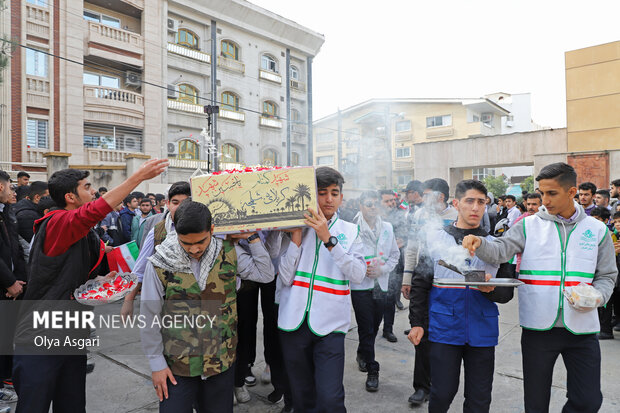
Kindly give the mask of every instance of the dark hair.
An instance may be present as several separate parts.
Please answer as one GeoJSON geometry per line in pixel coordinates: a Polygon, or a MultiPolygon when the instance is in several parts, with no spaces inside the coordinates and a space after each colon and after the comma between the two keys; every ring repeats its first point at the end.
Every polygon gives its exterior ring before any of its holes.
{"type": "Polygon", "coordinates": [[[513,195],[508,194],[508,195],[505,196],[505,200],[511,199],[512,201],[516,203],[516,197],[513,195]]]}
{"type": "Polygon", "coordinates": [[[6,172],[4,170],[0,170],[0,181],[5,182],[10,182],[11,180],[10,175],[6,172]]]}
{"type": "Polygon", "coordinates": [[[463,180],[458,183],[455,188],[455,198],[459,200],[463,197],[468,190],[475,190],[481,193],[486,196],[488,192],[484,184],[477,180],[467,179],[469,180],[463,180]]]}
{"type": "Polygon", "coordinates": [[[153,193],[148,193],[144,196],[146,197],[150,197],[151,196],[155,197],[155,194],[153,193]]]}
{"type": "Polygon", "coordinates": [[[166,198],[165,197],[163,194],[158,193],[156,194],[155,195],[155,199],[157,203],[158,203],[166,198]]]}
{"type": "Polygon", "coordinates": [[[595,216],[599,217],[605,221],[609,220],[611,213],[606,207],[596,207],[594,208],[593,208],[590,214],[590,216],[594,217],[595,216]]]}
{"type": "Polygon", "coordinates": [[[44,213],[45,209],[50,209],[56,207],[56,204],[50,196],[46,196],[41,198],[39,202],[36,206],[36,208],[40,214],[44,213]]]}
{"type": "Polygon", "coordinates": [[[176,196],[177,195],[184,195],[191,196],[191,188],[189,183],[185,181],[180,181],[173,183],[169,189],[168,194],[168,200],[170,201],[172,197],[176,196]]]}
{"type": "Polygon", "coordinates": [[[378,194],[381,198],[383,195],[387,195],[393,197],[395,196],[395,195],[393,191],[388,189],[383,189],[378,191],[378,194]]]}
{"type": "Polygon", "coordinates": [[[613,185],[617,187],[620,187],[620,179],[615,179],[617,180],[613,180],[611,183],[611,185],[613,185]]]}
{"type": "Polygon", "coordinates": [[[48,185],[47,182],[39,181],[33,181],[29,186],[29,195],[31,199],[36,195],[42,196],[48,189],[48,185]]]}
{"type": "Polygon", "coordinates": [[[536,198],[537,199],[541,201],[542,204],[542,197],[539,192],[534,192],[526,195],[524,199],[527,200],[536,198]]]}
{"type": "Polygon", "coordinates": [[[427,180],[423,184],[423,190],[429,189],[435,192],[438,192],[444,194],[444,202],[447,202],[449,198],[449,186],[447,182],[443,179],[439,178],[435,178],[427,180]]]}
{"type": "Polygon", "coordinates": [[[420,195],[422,195],[423,191],[423,185],[421,181],[417,180],[413,180],[408,183],[406,187],[405,192],[416,192],[420,195]]]}
{"type": "Polygon", "coordinates": [[[68,192],[77,195],[77,188],[81,180],[86,179],[89,175],[89,171],[73,169],[63,169],[52,174],[48,182],[48,186],[51,197],[59,208],[64,208],[66,205],[65,196],[68,192]]]}
{"type": "Polygon", "coordinates": [[[131,193],[133,194],[131,195],[135,195],[136,198],[141,201],[145,196],[144,193],[137,191],[135,191],[131,193]]]}
{"type": "Polygon", "coordinates": [[[574,168],[567,164],[562,162],[558,162],[546,166],[542,168],[535,181],[539,181],[545,179],[553,179],[557,181],[564,189],[567,189],[576,186],[577,178],[577,174],[574,168]]]}
{"type": "Polygon", "coordinates": [[[140,205],[147,203],[149,203],[152,207],[153,205],[152,200],[150,198],[146,197],[144,198],[140,201],[140,205]]]}
{"type": "Polygon", "coordinates": [[[183,201],[175,213],[173,221],[174,221],[175,229],[178,234],[184,235],[203,232],[204,231],[211,231],[212,220],[211,213],[205,204],[204,204],[187,199],[183,201]]]}
{"type": "Polygon", "coordinates": [[[523,203],[521,202],[522,203],[517,203],[516,206],[521,212],[521,213],[525,213],[527,210],[527,209],[523,203]]]}
{"type": "Polygon", "coordinates": [[[584,182],[579,185],[578,189],[581,190],[587,191],[587,190],[591,191],[592,196],[593,195],[597,192],[597,188],[595,184],[591,182],[584,182]]]}
{"type": "Polygon", "coordinates": [[[315,173],[317,185],[317,189],[323,189],[335,184],[339,187],[341,192],[344,182],[345,182],[343,176],[336,170],[330,167],[323,166],[316,168],[315,173]]]}
{"type": "Polygon", "coordinates": [[[505,195],[502,195],[497,198],[500,200],[505,201],[506,197],[505,195]]]}
{"type": "Polygon", "coordinates": [[[620,211],[616,211],[613,215],[613,219],[620,219],[620,211]]]}
{"type": "Polygon", "coordinates": [[[360,204],[361,203],[367,199],[379,199],[380,197],[378,192],[373,190],[367,190],[369,191],[365,191],[360,195],[359,200],[360,204]]]}
{"type": "Polygon", "coordinates": [[[123,200],[123,204],[126,206],[130,204],[131,203],[133,199],[137,199],[138,198],[134,193],[130,194],[123,200]]]}
{"type": "Polygon", "coordinates": [[[19,173],[18,171],[17,178],[25,177],[30,178],[30,176],[27,172],[23,171],[20,171],[19,173]]]}
{"type": "Polygon", "coordinates": [[[108,189],[105,187],[100,187],[98,190],[99,193],[104,192],[108,192],[108,189]]]}
{"type": "Polygon", "coordinates": [[[596,194],[601,195],[609,200],[610,198],[610,191],[606,189],[600,189],[596,191],[596,194]]]}

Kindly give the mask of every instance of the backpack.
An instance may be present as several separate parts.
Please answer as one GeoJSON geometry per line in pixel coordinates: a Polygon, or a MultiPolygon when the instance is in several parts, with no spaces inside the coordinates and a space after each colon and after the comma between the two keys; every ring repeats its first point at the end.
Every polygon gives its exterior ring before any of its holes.
{"type": "Polygon", "coordinates": [[[508,218],[501,218],[496,224],[494,228],[493,235],[493,236],[497,237],[501,237],[509,228],[508,222],[508,218]]]}

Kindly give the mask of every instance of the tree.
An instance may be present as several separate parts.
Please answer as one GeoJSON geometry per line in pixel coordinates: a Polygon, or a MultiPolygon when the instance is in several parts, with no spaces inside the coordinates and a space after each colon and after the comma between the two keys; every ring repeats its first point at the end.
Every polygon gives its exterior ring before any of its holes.
{"type": "Polygon", "coordinates": [[[495,197],[505,194],[508,187],[509,186],[505,179],[505,175],[502,175],[498,177],[490,176],[485,177],[482,181],[485,185],[488,191],[492,192],[495,197]]]}
{"type": "Polygon", "coordinates": [[[527,193],[533,193],[534,191],[534,177],[532,176],[528,176],[520,185],[523,191],[527,191],[527,193]]]}
{"type": "Polygon", "coordinates": [[[311,200],[310,187],[304,184],[299,184],[295,187],[294,191],[296,195],[296,199],[301,202],[302,209],[305,209],[305,205],[304,198],[307,198],[309,202],[311,200]]]}

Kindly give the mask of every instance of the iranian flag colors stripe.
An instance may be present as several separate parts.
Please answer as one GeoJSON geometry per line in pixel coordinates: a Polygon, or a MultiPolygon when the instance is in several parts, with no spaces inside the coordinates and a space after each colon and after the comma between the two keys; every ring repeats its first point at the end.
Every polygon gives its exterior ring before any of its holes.
{"type": "Polygon", "coordinates": [[[110,271],[115,271],[130,272],[134,266],[139,254],[139,249],[135,241],[130,242],[114,248],[108,255],[108,259],[110,266],[110,271]]]}

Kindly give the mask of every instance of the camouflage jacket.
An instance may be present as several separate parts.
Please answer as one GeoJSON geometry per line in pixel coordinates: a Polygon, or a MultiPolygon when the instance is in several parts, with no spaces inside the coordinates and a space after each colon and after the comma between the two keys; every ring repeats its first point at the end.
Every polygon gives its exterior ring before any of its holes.
{"type": "Polygon", "coordinates": [[[155,271],[165,290],[165,298],[162,314],[162,320],[165,316],[184,317],[192,322],[185,323],[185,328],[167,327],[163,321],[161,331],[164,348],[164,357],[173,374],[186,377],[202,376],[209,377],[223,372],[230,368],[235,360],[237,340],[236,276],[237,258],[234,245],[231,241],[225,241],[208,276],[205,289],[201,291],[193,273],[173,272],[155,266],[155,271]]]}

